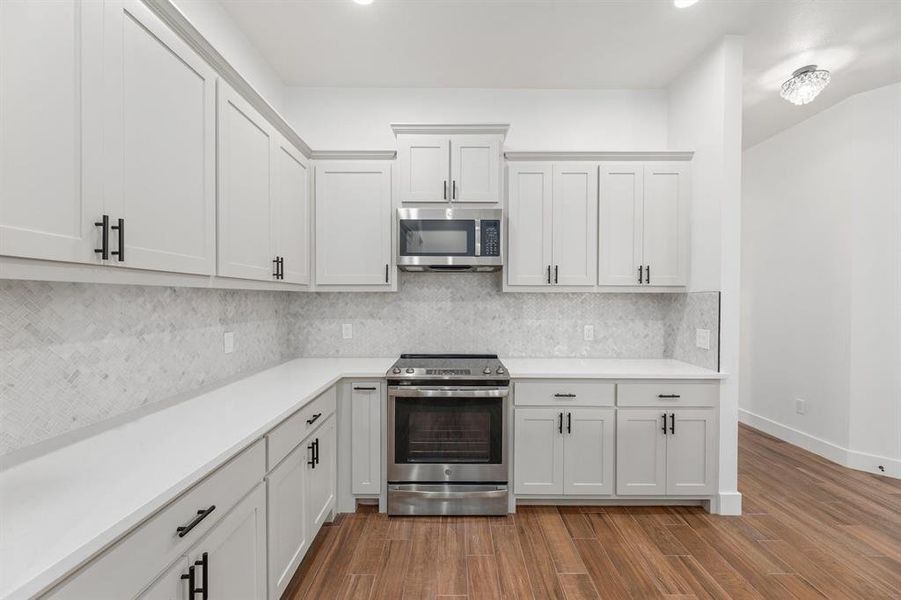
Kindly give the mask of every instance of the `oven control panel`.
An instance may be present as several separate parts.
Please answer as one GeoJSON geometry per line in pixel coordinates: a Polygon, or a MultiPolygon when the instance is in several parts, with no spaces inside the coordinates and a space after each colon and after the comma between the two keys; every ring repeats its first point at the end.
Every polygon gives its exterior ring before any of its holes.
{"type": "Polygon", "coordinates": [[[480,255],[496,257],[500,256],[500,248],[501,242],[500,237],[500,220],[480,220],[480,255]]]}

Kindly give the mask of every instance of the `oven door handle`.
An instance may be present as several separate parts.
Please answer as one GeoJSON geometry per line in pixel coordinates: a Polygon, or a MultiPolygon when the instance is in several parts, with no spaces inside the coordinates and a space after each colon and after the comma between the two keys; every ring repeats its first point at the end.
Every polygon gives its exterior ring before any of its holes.
{"type": "Polygon", "coordinates": [[[422,489],[422,485],[415,485],[406,487],[392,484],[391,489],[392,494],[416,497],[425,497],[435,499],[457,500],[462,499],[481,499],[502,498],[507,496],[508,491],[505,487],[500,489],[458,490],[445,489],[443,490],[434,490],[422,489]]]}
{"type": "Polygon", "coordinates": [[[453,388],[441,386],[437,387],[397,387],[393,386],[388,389],[389,396],[398,397],[411,397],[432,398],[448,397],[467,398],[488,397],[492,398],[497,397],[505,397],[509,395],[509,388],[503,387],[486,387],[470,386],[453,388]]]}

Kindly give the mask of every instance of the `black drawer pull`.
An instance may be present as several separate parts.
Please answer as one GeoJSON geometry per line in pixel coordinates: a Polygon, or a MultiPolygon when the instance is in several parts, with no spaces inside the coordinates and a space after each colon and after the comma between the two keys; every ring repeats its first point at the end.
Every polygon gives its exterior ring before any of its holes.
{"type": "Polygon", "coordinates": [[[658,394],[657,398],[662,399],[677,399],[682,397],[678,394],[658,394]]]}
{"type": "Polygon", "coordinates": [[[95,226],[101,227],[101,248],[95,249],[95,253],[100,255],[102,260],[109,260],[109,215],[103,215],[101,222],[95,222],[95,226]]]}
{"type": "Polygon", "coordinates": [[[577,394],[571,393],[556,393],[555,392],[554,397],[559,398],[575,398],[577,394]]]}
{"type": "Polygon", "coordinates": [[[306,423],[309,425],[313,424],[316,421],[322,416],[322,413],[315,413],[311,418],[306,420],[306,423]]]}
{"type": "Polygon", "coordinates": [[[354,387],[353,389],[356,391],[376,391],[377,387],[354,387]]]}
{"type": "Polygon", "coordinates": [[[210,507],[204,510],[198,510],[197,514],[191,522],[184,526],[180,526],[175,529],[179,537],[183,537],[186,535],[210,514],[214,511],[216,507],[215,505],[211,505],[210,507]]]}
{"type": "Polygon", "coordinates": [[[118,250],[109,253],[117,256],[119,262],[123,262],[125,259],[125,232],[124,219],[119,218],[116,225],[109,227],[113,230],[117,230],[118,234],[118,250]]]}

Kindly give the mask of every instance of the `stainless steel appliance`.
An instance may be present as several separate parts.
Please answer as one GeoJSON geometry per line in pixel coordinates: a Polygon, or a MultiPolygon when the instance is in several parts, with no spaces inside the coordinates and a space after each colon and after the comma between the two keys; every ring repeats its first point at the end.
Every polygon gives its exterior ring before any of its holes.
{"type": "Polygon", "coordinates": [[[508,413],[509,374],[496,355],[454,354],[403,354],[388,372],[387,451],[388,512],[392,515],[502,515],[508,512],[508,413]]]}
{"type": "Polygon", "coordinates": [[[501,235],[502,213],[500,209],[440,208],[399,208],[398,213],[398,246],[397,265],[401,270],[412,271],[497,271],[503,266],[502,239],[501,235]]]}

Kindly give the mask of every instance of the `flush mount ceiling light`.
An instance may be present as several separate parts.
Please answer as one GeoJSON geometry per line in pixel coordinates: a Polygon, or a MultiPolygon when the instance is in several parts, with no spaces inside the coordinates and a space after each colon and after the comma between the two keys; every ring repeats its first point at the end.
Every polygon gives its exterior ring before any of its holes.
{"type": "Polygon", "coordinates": [[[780,93],[781,97],[795,105],[804,105],[814,100],[831,81],[831,76],[828,70],[818,70],[816,65],[807,65],[793,72],[793,76],[782,84],[780,93]]]}
{"type": "Polygon", "coordinates": [[[354,0],[354,2],[360,5],[368,5],[372,4],[373,0],[354,0]]]}
{"type": "Polygon", "coordinates": [[[674,0],[675,7],[680,8],[686,8],[695,4],[700,0],[674,0]]]}

